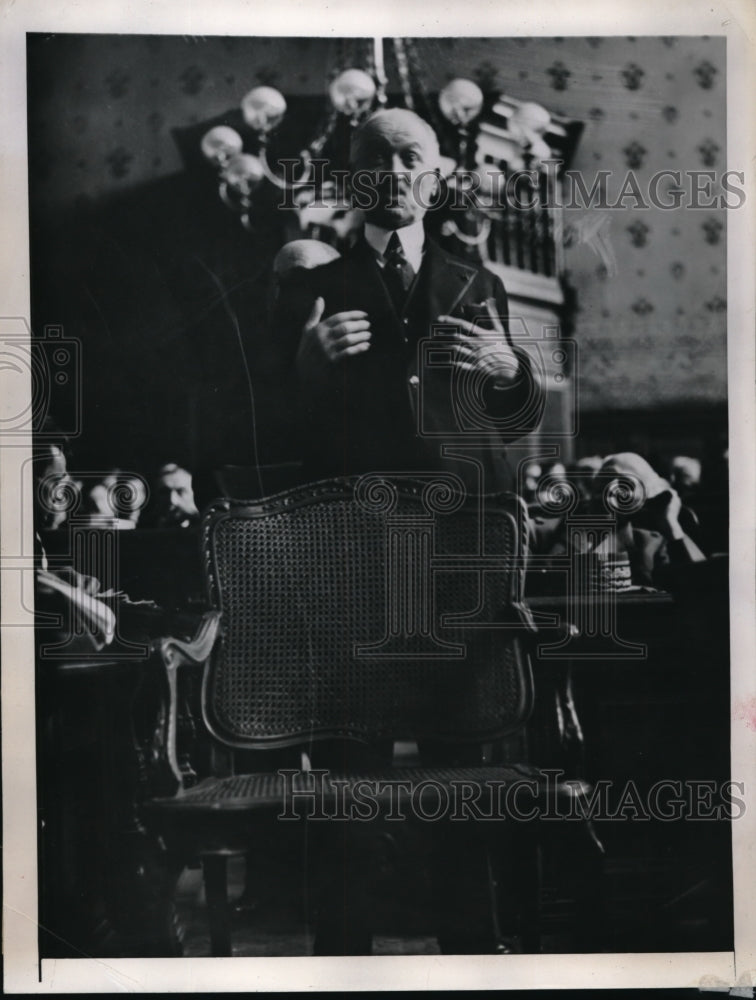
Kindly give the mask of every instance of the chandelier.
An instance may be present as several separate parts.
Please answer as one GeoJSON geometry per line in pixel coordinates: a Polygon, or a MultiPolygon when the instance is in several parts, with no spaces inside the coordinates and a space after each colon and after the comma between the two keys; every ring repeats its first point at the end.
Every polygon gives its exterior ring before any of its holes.
{"type": "Polygon", "coordinates": [[[472,192],[466,179],[472,151],[477,158],[478,142],[471,151],[471,135],[481,135],[480,119],[486,102],[481,88],[471,79],[455,78],[446,84],[434,100],[428,92],[415,42],[406,38],[373,38],[365,51],[350,53],[355,63],[339,70],[328,85],[329,109],[322,128],[301,150],[295,162],[287,161],[291,172],[268,160],[269,143],[288,114],[285,95],[269,85],[256,86],[243,96],[239,105],[244,123],[255,137],[256,152],[245,152],[241,134],[227,125],[215,125],[201,139],[201,152],[216,174],[220,199],[235,214],[246,229],[253,230],[255,193],[267,182],[284,195],[287,207],[296,210],[302,235],[320,237],[323,229],[338,241],[346,239],[359,220],[333,182],[315,167],[337,127],[354,130],[374,111],[388,105],[385,57],[389,45],[393,54],[404,107],[418,112],[445,137],[446,155],[442,155],[441,171],[449,188],[457,188],[466,207],[466,224],[447,218],[444,233],[453,235],[465,248],[479,247],[484,258],[498,210],[493,194],[504,171],[537,169],[554,154],[549,141],[560,131],[549,112],[538,104],[499,97],[492,110],[505,124],[504,128],[493,127],[484,138],[484,148],[506,136],[506,153],[485,157],[482,188],[472,192]]]}

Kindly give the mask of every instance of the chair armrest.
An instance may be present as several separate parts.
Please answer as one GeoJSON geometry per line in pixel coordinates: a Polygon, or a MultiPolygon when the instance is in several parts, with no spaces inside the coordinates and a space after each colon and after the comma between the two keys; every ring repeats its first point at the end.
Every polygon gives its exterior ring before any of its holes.
{"type": "Polygon", "coordinates": [[[548,638],[554,641],[564,640],[575,636],[579,633],[576,626],[562,617],[557,625],[543,625],[534,618],[533,612],[527,599],[515,602],[513,606],[519,623],[522,627],[522,640],[529,650],[534,651],[539,643],[543,642],[544,638],[548,638]]]}
{"type": "Polygon", "coordinates": [[[209,655],[215,642],[219,629],[221,614],[217,611],[210,611],[203,615],[195,636],[190,641],[182,640],[172,636],[162,638],[159,643],[160,655],[165,665],[174,668],[187,665],[199,665],[205,662],[209,655]]]}
{"type": "Polygon", "coordinates": [[[177,747],[178,692],[177,673],[180,667],[203,665],[210,655],[219,631],[221,615],[219,611],[211,611],[204,614],[194,637],[188,641],[169,636],[161,639],[158,647],[168,686],[169,702],[166,720],[165,745],[168,763],[178,788],[182,788],[184,783],[182,771],[178,762],[177,747]]]}

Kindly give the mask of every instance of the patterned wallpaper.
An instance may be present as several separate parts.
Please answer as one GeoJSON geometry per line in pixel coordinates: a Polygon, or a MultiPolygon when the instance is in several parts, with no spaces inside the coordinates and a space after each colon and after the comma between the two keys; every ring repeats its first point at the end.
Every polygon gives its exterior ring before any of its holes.
{"type": "Polygon", "coordinates": [[[246,91],[259,84],[269,84],[289,94],[321,93],[326,85],[328,68],[341,56],[339,43],[324,39],[221,38],[199,39],[154,36],[34,35],[30,41],[28,58],[30,169],[40,206],[53,208],[82,197],[95,198],[181,169],[182,162],[170,129],[189,126],[234,108],[246,91]]]}
{"type": "MultiPolygon", "coordinates": [[[[202,121],[235,106],[240,96],[257,83],[270,83],[290,95],[322,93],[334,65],[348,65],[361,43],[321,39],[140,37],[136,36],[33,36],[29,50],[29,109],[30,177],[35,208],[46,213],[180,171],[182,163],[170,129],[202,121]]],[[[627,208],[606,211],[602,228],[609,251],[603,258],[582,237],[587,213],[579,208],[566,213],[568,278],[577,295],[576,336],[580,345],[580,396],[585,411],[696,402],[719,403],[726,399],[726,210],[627,208]]],[[[644,192],[652,175],[663,169],[725,171],[725,41],[714,37],[614,37],[610,38],[418,39],[416,43],[427,88],[434,92],[453,76],[471,76],[487,91],[503,91],[522,100],[535,100],[558,113],[586,122],[572,169],[582,172],[589,186],[597,170],[610,170],[610,199],[631,168],[644,192]]],[[[389,74],[396,81],[395,68],[389,60],[389,74]]]]}
{"type": "MultiPolygon", "coordinates": [[[[726,399],[726,209],[638,209],[629,197],[625,207],[606,212],[603,227],[610,249],[610,266],[580,236],[588,214],[579,209],[564,212],[568,241],[565,265],[578,302],[575,335],[579,344],[579,392],[583,410],[607,410],[689,402],[715,403],[726,399]]],[[[663,170],[726,171],[725,40],[711,37],[615,37],[611,38],[498,39],[470,40],[463,43],[423,40],[424,64],[435,68],[434,85],[445,83],[443,69],[453,61],[454,75],[472,76],[485,88],[499,89],[520,99],[537,101],[551,110],[586,123],[571,169],[582,172],[589,189],[598,170],[612,171],[608,184],[609,202],[616,202],[625,176],[632,168],[644,193],[653,174],[663,170]]],[[[659,192],[666,203],[671,182],[660,182],[659,192]]]]}

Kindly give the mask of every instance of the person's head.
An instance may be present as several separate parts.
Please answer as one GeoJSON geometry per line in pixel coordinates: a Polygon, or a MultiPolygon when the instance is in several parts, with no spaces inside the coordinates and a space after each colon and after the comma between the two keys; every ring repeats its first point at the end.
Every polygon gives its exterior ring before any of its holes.
{"type": "Polygon", "coordinates": [[[145,482],[140,475],[113,468],[90,482],[83,491],[82,508],[81,512],[88,515],[88,523],[90,527],[129,527],[137,524],[142,510],[147,500],[147,490],[145,482]]]}
{"type": "Polygon", "coordinates": [[[102,520],[114,520],[119,516],[115,504],[114,489],[118,483],[119,470],[114,469],[92,483],[85,488],[82,502],[83,510],[89,515],[93,523],[102,520]]]}
{"type": "Polygon", "coordinates": [[[670,463],[670,480],[672,484],[679,492],[684,493],[694,490],[700,485],[702,469],[701,463],[698,459],[687,456],[675,456],[670,463]]]}
{"type": "Polygon", "coordinates": [[[581,457],[571,464],[568,470],[568,476],[575,486],[582,502],[586,503],[591,500],[593,492],[593,480],[603,464],[603,458],[595,455],[581,457]]]}
{"type": "Polygon", "coordinates": [[[273,280],[274,298],[277,298],[280,291],[288,281],[306,271],[330,262],[340,257],[339,252],[332,246],[319,240],[311,239],[298,239],[286,243],[277,253],[273,262],[273,280]]]}
{"type": "Polygon", "coordinates": [[[387,229],[395,230],[421,220],[431,206],[439,188],[440,154],[438,140],[431,126],[411,110],[399,109],[383,109],[372,114],[353,134],[350,152],[353,189],[358,206],[363,210],[366,220],[387,229]]]}
{"type": "Polygon", "coordinates": [[[316,239],[298,239],[286,243],[277,253],[273,261],[271,278],[267,292],[267,315],[272,316],[277,304],[284,296],[284,291],[290,283],[293,284],[311,269],[328,263],[340,257],[339,252],[331,245],[316,239]]]}
{"type": "Polygon", "coordinates": [[[542,478],[548,478],[553,481],[564,481],[567,477],[567,470],[565,465],[560,459],[546,463],[543,467],[542,478]]]}
{"type": "Polygon", "coordinates": [[[127,473],[121,473],[118,478],[118,501],[117,505],[118,515],[122,520],[129,521],[136,525],[148,500],[148,492],[146,484],[140,475],[127,473]]]}
{"type": "Polygon", "coordinates": [[[584,456],[576,460],[573,467],[577,471],[589,474],[594,474],[598,472],[602,465],[604,460],[601,456],[595,455],[591,456],[584,456]]]}
{"type": "Polygon", "coordinates": [[[184,526],[197,520],[199,513],[195,503],[191,473],[175,463],[167,463],[159,469],[156,477],[154,493],[156,508],[156,520],[159,527],[184,526]]]}
{"type": "Polygon", "coordinates": [[[67,440],[62,436],[58,439],[35,440],[33,452],[34,503],[35,519],[38,528],[44,530],[58,529],[65,521],[69,512],[78,504],[80,485],[73,480],[68,471],[67,458],[67,440]]]}
{"type": "Polygon", "coordinates": [[[542,466],[537,462],[532,461],[527,463],[523,470],[522,487],[522,495],[526,503],[533,503],[536,498],[538,482],[542,474],[542,466]]]}
{"type": "Polygon", "coordinates": [[[288,242],[279,250],[273,262],[273,271],[275,279],[279,284],[284,282],[294,272],[300,269],[308,270],[329,262],[340,257],[339,252],[332,246],[316,239],[300,239],[288,242]]]}
{"type": "Polygon", "coordinates": [[[666,505],[672,492],[670,484],[658,474],[646,460],[636,453],[625,452],[612,455],[606,457],[598,473],[598,487],[594,493],[594,502],[601,511],[614,514],[619,523],[625,523],[632,520],[634,524],[649,506],[666,505]]]}

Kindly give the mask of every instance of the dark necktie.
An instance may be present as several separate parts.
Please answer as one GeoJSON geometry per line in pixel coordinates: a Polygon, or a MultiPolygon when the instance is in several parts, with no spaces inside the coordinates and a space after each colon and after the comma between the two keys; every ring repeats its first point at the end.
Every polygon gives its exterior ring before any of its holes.
{"type": "Polygon", "coordinates": [[[388,243],[384,256],[385,265],[383,271],[385,281],[396,312],[401,315],[407,298],[407,294],[414,279],[415,273],[405,256],[400,240],[396,232],[393,232],[388,243]]]}

